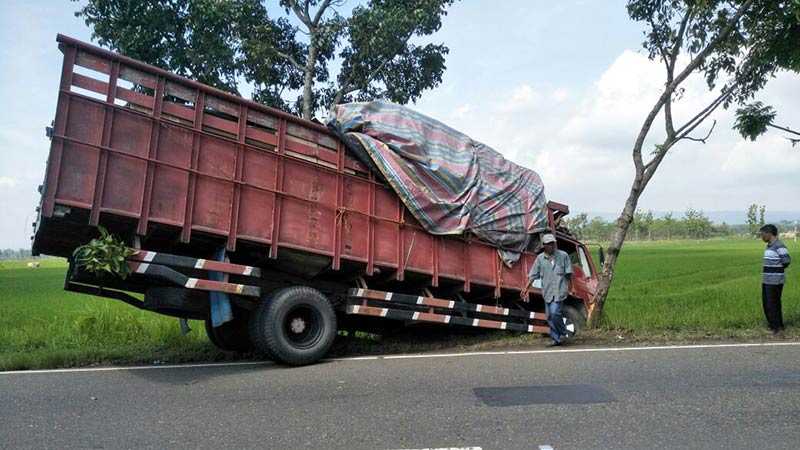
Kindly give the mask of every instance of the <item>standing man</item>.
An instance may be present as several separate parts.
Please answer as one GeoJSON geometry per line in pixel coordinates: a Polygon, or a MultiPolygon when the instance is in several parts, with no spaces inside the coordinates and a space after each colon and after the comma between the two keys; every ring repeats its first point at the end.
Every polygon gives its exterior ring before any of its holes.
{"type": "Polygon", "coordinates": [[[537,257],[528,274],[526,286],[520,294],[524,302],[528,302],[528,289],[533,281],[541,279],[543,298],[545,302],[547,319],[550,329],[550,336],[552,340],[548,347],[561,345],[561,338],[565,336],[567,332],[564,322],[562,312],[563,302],[567,297],[573,271],[571,262],[567,253],[556,248],[556,237],[551,234],[545,234],[542,239],[544,252],[537,257]]]}
{"type": "Polygon", "coordinates": [[[762,288],[762,304],[768,324],[773,333],[779,333],[783,328],[781,297],[785,278],[784,270],[789,266],[791,259],[786,246],[777,238],[778,230],[774,225],[768,224],[761,227],[760,234],[763,241],[767,243],[763,259],[762,288]]]}

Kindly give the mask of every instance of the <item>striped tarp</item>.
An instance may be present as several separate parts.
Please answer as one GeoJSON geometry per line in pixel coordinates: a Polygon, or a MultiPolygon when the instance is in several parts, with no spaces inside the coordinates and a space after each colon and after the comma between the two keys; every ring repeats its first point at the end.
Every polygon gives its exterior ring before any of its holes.
{"type": "Polygon", "coordinates": [[[523,250],[527,245],[530,234],[546,230],[548,220],[543,183],[537,173],[505,159],[499,152],[440,122],[405,107],[384,101],[365,102],[334,106],[327,124],[338,133],[353,137],[362,145],[377,167],[410,211],[428,232],[435,234],[460,234],[470,231],[485,239],[514,250],[523,250]]]}

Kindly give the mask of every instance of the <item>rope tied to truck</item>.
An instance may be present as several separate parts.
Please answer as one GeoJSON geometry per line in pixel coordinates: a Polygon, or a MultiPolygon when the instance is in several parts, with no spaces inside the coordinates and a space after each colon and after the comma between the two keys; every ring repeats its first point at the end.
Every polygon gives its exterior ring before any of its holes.
{"type": "Polygon", "coordinates": [[[440,235],[473,235],[501,247],[500,255],[505,265],[512,266],[519,258],[519,253],[529,248],[535,235],[549,229],[544,185],[536,172],[506,160],[499,152],[440,122],[403,106],[380,100],[375,101],[337,105],[330,112],[327,124],[353,152],[363,162],[391,186],[417,221],[430,233],[440,235]]]}

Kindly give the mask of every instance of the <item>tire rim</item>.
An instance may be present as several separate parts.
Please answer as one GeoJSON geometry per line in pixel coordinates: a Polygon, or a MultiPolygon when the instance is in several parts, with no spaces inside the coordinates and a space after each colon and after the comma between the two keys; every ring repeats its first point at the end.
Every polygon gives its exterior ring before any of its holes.
{"type": "Polygon", "coordinates": [[[315,309],[307,305],[299,305],[291,309],[285,317],[283,325],[284,333],[287,339],[292,346],[298,348],[309,348],[313,346],[318,342],[322,335],[321,316],[315,309]]]}
{"type": "Polygon", "coordinates": [[[575,324],[573,320],[565,316],[564,318],[563,316],[564,325],[567,332],[566,336],[573,336],[575,333],[575,324]]]}

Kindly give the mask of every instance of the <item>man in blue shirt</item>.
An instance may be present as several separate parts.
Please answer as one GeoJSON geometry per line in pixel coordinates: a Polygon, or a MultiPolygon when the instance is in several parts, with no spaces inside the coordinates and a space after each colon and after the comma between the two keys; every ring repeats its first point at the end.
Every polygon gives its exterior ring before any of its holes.
{"type": "Polygon", "coordinates": [[[785,280],[785,269],[789,266],[791,259],[786,246],[777,238],[778,230],[774,225],[768,224],[761,227],[760,232],[762,240],[767,243],[763,259],[762,286],[762,304],[769,326],[773,333],[779,333],[784,327],[782,317],[782,308],[781,299],[783,287],[785,280]]]}
{"type": "Polygon", "coordinates": [[[550,331],[551,342],[548,347],[561,345],[561,338],[567,334],[562,312],[563,302],[567,297],[573,271],[571,262],[567,253],[556,248],[556,237],[551,234],[545,234],[542,239],[544,252],[537,257],[529,272],[526,287],[521,293],[522,300],[528,302],[528,288],[533,281],[541,279],[542,285],[541,289],[546,308],[546,313],[550,331]]]}

